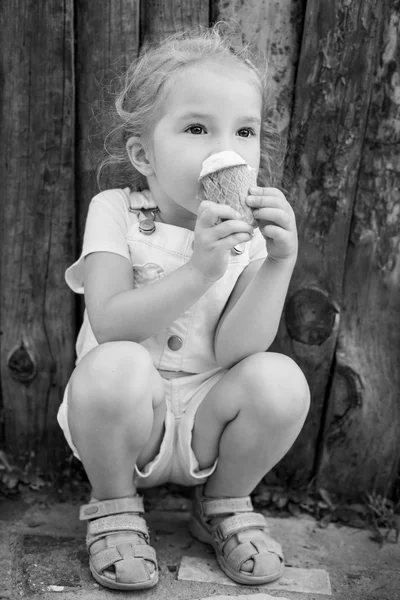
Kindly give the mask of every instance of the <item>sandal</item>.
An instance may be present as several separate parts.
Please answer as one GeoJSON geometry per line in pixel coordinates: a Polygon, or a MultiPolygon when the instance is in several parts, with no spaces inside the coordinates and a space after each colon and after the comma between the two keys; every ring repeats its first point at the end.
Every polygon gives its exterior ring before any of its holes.
{"type": "Polygon", "coordinates": [[[81,506],[80,511],[80,520],[88,520],[88,527],[86,541],[89,552],[89,566],[94,579],[104,587],[117,590],[134,590],[150,588],[158,583],[158,568],[155,550],[149,544],[148,528],[144,519],[140,514],[144,513],[143,501],[141,497],[137,496],[97,501],[81,506]]]}
{"type": "Polygon", "coordinates": [[[194,494],[192,516],[189,522],[189,531],[197,539],[213,546],[219,566],[229,578],[238,583],[250,585],[260,585],[276,580],[282,575],[284,568],[284,558],[280,544],[270,537],[267,531],[267,524],[263,515],[254,511],[250,497],[226,498],[204,498],[203,493],[203,485],[195,487],[194,494]],[[252,572],[247,572],[241,568],[246,561],[253,561],[252,572]],[[219,517],[227,515],[214,525],[211,524],[213,517],[219,517]]]}

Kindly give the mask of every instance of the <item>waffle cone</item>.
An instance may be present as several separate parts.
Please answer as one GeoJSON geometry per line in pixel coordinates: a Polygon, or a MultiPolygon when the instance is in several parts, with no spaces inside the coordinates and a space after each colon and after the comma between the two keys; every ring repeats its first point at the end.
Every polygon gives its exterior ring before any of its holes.
{"type": "Polygon", "coordinates": [[[248,195],[250,187],[256,185],[256,170],[249,168],[247,164],[243,164],[224,168],[214,172],[209,173],[200,179],[207,199],[214,202],[231,206],[240,214],[242,219],[255,227],[256,222],[253,216],[252,210],[246,203],[246,198],[248,195]]]}

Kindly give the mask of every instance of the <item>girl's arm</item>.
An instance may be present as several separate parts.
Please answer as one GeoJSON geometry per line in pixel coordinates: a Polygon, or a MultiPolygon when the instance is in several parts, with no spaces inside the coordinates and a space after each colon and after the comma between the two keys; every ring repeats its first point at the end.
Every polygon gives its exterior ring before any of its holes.
{"type": "Polygon", "coordinates": [[[133,290],[133,272],[131,263],[125,258],[116,254],[105,252],[96,252],[86,256],[84,265],[85,301],[91,326],[98,343],[123,340],[141,342],[168,326],[191,306],[205,293],[212,283],[204,278],[189,262],[165,277],[149,285],[133,290]]]}
{"type": "Polygon", "coordinates": [[[239,279],[231,296],[218,326],[215,338],[215,351],[217,363],[224,367],[230,367],[244,358],[257,352],[266,351],[276,336],[289,284],[296,260],[281,264],[267,258],[255,261],[248,266],[239,279]]]}
{"type": "Polygon", "coordinates": [[[128,259],[120,255],[107,252],[94,252],[85,258],[84,267],[84,279],[85,299],[89,320],[98,343],[123,340],[141,342],[169,326],[201,297],[225,272],[227,267],[231,248],[237,244],[251,239],[250,231],[253,229],[244,221],[238,220],[238,216],[231,207],[210,202],[203,201],[200,206],[194,234],[194,249],[191,259],[181,267],[154,283],[135,289],[132,266],[128,259]]]}
{"type": "Polygon", "coordinates": [[[275,188],[254,187],[249,191],[252,195],[248,197],[247,202],[253,209],[253,213],[259,224],[260,230],[266,240],[268,256],[265,260],[252,262],[242,274],[237,283],[220,321],[216,333],[214,345],[217,362],[222,366],[229,367],[246,357],[269,348],[276,335],[292,273],[296,262],[298,246],[296,225],[294,212],[282,192],[275,188]]]}

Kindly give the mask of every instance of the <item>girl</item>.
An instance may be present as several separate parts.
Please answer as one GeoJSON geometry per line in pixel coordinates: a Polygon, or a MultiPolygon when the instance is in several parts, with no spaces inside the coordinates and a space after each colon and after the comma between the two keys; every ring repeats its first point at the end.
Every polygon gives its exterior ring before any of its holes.
{"type": "Polygon", "coordinates": [[[255,231],[230,207],[202,199],[198,180],[203,161],[216,152],[233,150],[258,172],[261,184],[266,173],[271,182],[273,138],[266,119],[266,83],[244,52],[234,52],[215,29],[177,36],[144,53],[129,70],[115,105],[119,123],[112,132],[122,145],[107,160],[128,168],[129,187],[101,192],[90,203],[81,255],[67,271],[65,280],[74,292],[84,293],[87,312],[77,341],[77,365],[69,381],[58,418],[73,452],[82,461],[93,489],[91,502],[81,508],[80,518],[88,521],[87,541],[91,571],[96,580],[108,588],[129,590],[149,588],[158,582],[157,562],[143,515],[143,502],[136,489],[172,482],[195,487],[190,531],[196,538],[213,545],[220,568],[237,583],[259,585],[279,578],[284,567],[281,546],[268,535],[264,516],[254,513],[249,495],[266,473],[286,454],[301,430],[309,407],[309,390],[302,372],[289,357],[266,351],[275,337],[297,254],[297,237],[294,213],[283,194],[275,187],[251,187],[247,201],[259,226],[255,231]]]}

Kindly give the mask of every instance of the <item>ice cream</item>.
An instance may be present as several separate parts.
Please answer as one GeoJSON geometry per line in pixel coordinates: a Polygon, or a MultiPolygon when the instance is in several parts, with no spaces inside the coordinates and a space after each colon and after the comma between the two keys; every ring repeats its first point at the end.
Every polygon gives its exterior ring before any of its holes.
{"type": "Polygon", "coordinates": [[[250,167],[243,158],[236,153],[231,151],[224,151],[213,155],[206,159],[203,163],[199,179],[200,182],[203,187],[206,198],[211,201],[223,204],[227,204],[232,207],[240,214],[242,219],[256,227],[256,222],[252,214],[252,210],[246,203],[246,197],[248,196],[250,187],[256,184],[257,177],[256,170],[250,167]]]}

